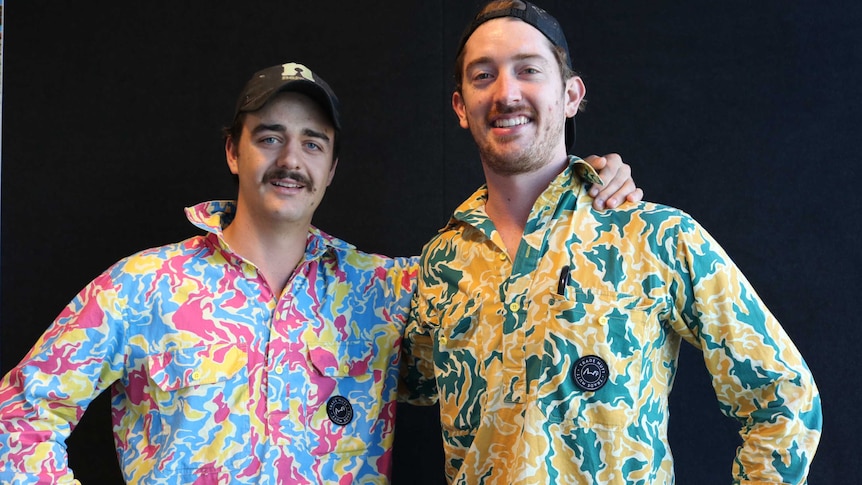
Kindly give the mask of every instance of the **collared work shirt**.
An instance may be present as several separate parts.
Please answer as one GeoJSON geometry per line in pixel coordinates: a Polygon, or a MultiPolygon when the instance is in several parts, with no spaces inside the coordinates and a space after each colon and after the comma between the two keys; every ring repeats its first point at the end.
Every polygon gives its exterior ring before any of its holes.
{"type": "Polygon", "coordinates": [[[138,253],[117,263],[79,292],[18,366],[7,374],[0,385],[0,484],[76,483],[68,467],[64,441],[91,401],[102,391],[110,387],[115,440],[124,478],[133,484],[238,484],[389,483],[400,343],[415,279],[416,261],[408,258],[393,259],[360,252],[352,246],[313,228],[308,236],[305,254],[281,296],[273,293],[256,267],[229,249],[220,230],[229,223],[235,206],[228,202],[210,202],[186,210],[190,220],[209,234],[138,253]]]}
{"type": "Polygon", "coordinates": [[[422,251],[417,291],[405,338],[405,374],[413,399],[439,397],[448,479],[456,484],[673,484],[673,463],[667,438],[668,402],[682,339],[701,349],[723,413],[738,420],[744,441],[732,465],[735,483],[800,483],[804,480],[820,437],[821,415],[818,391],[805,363],[790,339],[728,256],[697,222],[679,210],[651,203],[627,204],[615,210],[596,212],[580,174],[598,176],[573,156],[569,165],[541,195],[533,207],[514,261],[484,210],[487,192],[483,187],[457,209],[451,221],[422,251]]]}

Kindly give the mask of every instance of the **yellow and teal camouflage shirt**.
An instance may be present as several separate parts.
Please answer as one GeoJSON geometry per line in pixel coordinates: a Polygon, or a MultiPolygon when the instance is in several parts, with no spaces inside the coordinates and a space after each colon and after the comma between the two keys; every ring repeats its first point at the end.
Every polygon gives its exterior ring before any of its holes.
{"type": "Polygon", "coordinates": [[[416,276],[416,258],[391,258],[367,253],[311,227],[304,256],[281,295],[274,293],[256,267],[230,249],[221,231],[233,217],[234,203],[217,201],[186,209],[189,220],[208,234],[137,253],[117,263],[85,287],[61,313],[19,365],[0,382],[0,484],[77,484],[67,462],[65,440],[91,401],[103,391],[110,388],[115,442],[125,482],[132,484],[193,484],[197,485],[389,483],[401,341],[416,276]]]}
{"type": "Polygon", "coordinates": [[[821,413],[818,391],[807,365],[788,336],[729,257],[696,221],[680,210],[651,203],[628,204],[601,213],[592,209],[586,180],[598,175],[576,157],[544,192],[533,207],[514,261],[508,256],[503,242],[484,210],[487,192],[483,187],[459,207],[449,223],[422,251],[418,284],[405,337],[405,400],[439,399],[448,480],[456,484],[673,484],[673,461],[667,437],[668,402],[682,339],[701,350],[723,413],[739,421],[743,442],[732,465],[734,484],[787,484],[804,482],[820,437],[821,413]]]}

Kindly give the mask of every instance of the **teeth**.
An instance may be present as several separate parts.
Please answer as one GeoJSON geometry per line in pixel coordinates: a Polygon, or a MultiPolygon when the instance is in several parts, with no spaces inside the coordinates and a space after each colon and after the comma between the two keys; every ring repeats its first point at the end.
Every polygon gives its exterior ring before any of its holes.
{"type": "Polygon", "coordinates": [[[273,181],[274,185],[287,188],[300,188],[303,186],[302,185],[294,183],[285,182],[273,181]]]}
{"type": "Polygon", "coordinates": [[[494,124],[495,127],[503,128],[526,124],[529,122],[528,118],[524,116],[519,116],[521,117],[514,118],[497,120],[494,124]]]}

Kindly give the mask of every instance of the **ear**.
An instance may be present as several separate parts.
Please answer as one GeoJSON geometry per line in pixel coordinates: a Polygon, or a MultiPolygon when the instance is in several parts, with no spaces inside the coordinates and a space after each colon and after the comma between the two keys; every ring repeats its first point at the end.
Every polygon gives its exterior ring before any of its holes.
{"type": "Polygon", "coordinates": [[[574,117],[577,113],[581,102],[584,98],[586,90],[585,86],[582,80],[579,76],[574,76],[566,81],[565,89],[566,103],[566,118],[574,117]]]}
{"type": "Polygon", "coordinates": [[[457,91],[455,91],[452,96],[452,107],[459,119],[459,123],[462,128],[467,129],[469,128],[469,124],[467,120],[466,114],[466,110],[463,99],[462,95],[457,91]]]}
{"type": "Polygon", "coordinates": [[[338,158],[335,158],[330,169],[327,182],[327,187],[331,184],[334,178],[335,173],[338,162],[338,158]]]}
{"type": "Polygon", "coordinates": [[[238,148],[234,142],[233,137],[227,136],[225,142],[225,152],[227,163],[229,167],[232,174],[237,175],[238,173],[238,165],[237,161],[238,157],[238,148]]]}

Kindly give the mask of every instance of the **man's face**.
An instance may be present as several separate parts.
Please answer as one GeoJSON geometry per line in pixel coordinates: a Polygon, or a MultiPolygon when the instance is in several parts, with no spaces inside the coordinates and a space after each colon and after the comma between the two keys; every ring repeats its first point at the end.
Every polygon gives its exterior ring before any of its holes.
{"type": "Polygon", "coordinates": [[[334,175],[337,160],[333,160],[335,130],[328,118],[318,105],[305,95],[293,92],[285,92],[277,95],[258,111],[247,114],[238,143],[231,139],[226,142],[226,152],[230,170],[239,177],[238,210],[245,211],[255,220],[276,224],[288,222],[308,225],[334,175]]]}
{"type": "Polygon", "coordinates": [[[542,33],[525,22],[511,18],[500,18],[485,22],[474,31],[464,47],[464,67],[462,92],[453,94],[453,106],[463,128],[469,129],[478,146],[483,163],[492,170],[501,174],[514,174],[534,171],[552,162],[564,159],[566,155],[564,128],[566,116],[574,116],[585,91],[581,78],[575,77],[564,84],[561,73],[550,43],[542,33]]]}

